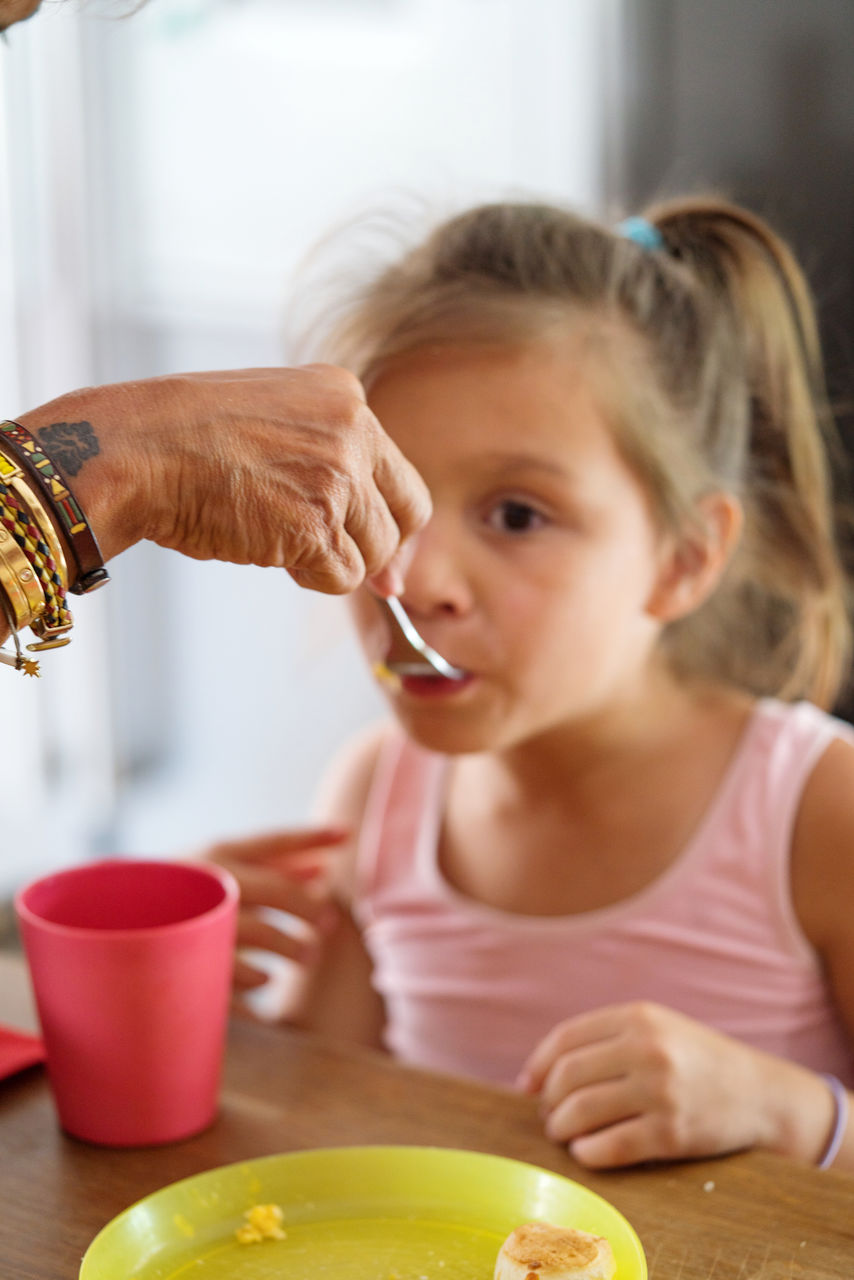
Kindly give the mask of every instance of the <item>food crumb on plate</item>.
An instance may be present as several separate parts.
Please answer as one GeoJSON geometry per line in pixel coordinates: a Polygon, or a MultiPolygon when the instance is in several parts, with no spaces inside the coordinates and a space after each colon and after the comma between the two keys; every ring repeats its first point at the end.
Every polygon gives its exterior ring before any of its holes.
{"type": "Polygon", "coordinates": [[[240,1244],[259,1243],[266,1239],[285,1239],[287,1233],[282,1229],[283,1211],[277,1204],[257,1204],[244,1212],[245,1223],[234,1232],[240,1244]]]}

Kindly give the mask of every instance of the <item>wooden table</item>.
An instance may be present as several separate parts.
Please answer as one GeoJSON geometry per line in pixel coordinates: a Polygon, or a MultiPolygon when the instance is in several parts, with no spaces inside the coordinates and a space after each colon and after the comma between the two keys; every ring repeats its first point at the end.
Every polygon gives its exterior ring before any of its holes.
{"type": "MultiPolygon", "coordinates": [[[[532,1101],[505,1091],[405,1068],[376,1053],[323,1041],[302,1033],[235,1020],[230,1033],[221,1114],[212,1128],[192,1140],[161,1149],[103,1150],[66,1137],[58,1131],[43,1069],[37,1067],[0,1083],[0,1279],[5,1280],[76,1280],[80,1257],[98,1230],[125,1206],[171,1181],[220,1164],[281,1151],[321,1146],[396,1143],[462,1147],[526,1160],[587,1184],[615,1204],[636,1227],[646,1250],[652,1280],[850,1280],[854,1275],[854,1177],[806,1169],[767,1154],[745,1153],[719,1160],[601,1174],[588,1173],[542,1136],[532,1101]]],[[[0,961],[0,1020],[26,1025],[30,1017],[21,966],[0,961]]]]}

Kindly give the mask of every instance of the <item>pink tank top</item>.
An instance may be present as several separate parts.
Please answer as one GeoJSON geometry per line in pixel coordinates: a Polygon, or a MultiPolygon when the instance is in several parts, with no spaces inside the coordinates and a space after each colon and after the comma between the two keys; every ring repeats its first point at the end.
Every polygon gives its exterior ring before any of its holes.
{"type": "Polygon", "coordinates": [[[789,892],[789,851],[792,830],[804,784],[820,755],[835,737],[854,741],[853,729],[804,702],[792,706],[766,699],[758,703],[721,786],[689,844],[663,874],[637,894],[609,907],[567,917],[532,917],[505,912],[467,898],[442,879],[437,853],[448,758],[423,750],[396,732],[388,738],[371,789],[359,850],[354,911],[373,962],[374,983],[386,1006],[386,1046],[400,1060],[438,1070],[511,1085],[531,1049],[559,1021],[601,1005],[643,999],[667,1005],[766,1051],[838,1077],[854,1087],[854,1052],[835,1011],[816,955],[797,924],[789,892]]]}

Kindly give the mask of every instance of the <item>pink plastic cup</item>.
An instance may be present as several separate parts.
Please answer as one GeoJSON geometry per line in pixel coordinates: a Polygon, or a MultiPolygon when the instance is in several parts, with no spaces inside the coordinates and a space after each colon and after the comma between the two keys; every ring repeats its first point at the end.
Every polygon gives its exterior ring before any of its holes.
{"type": "Polygon", "coordinates": [[[61,1125],[69,1134],[108,1146],[152,1145],[180,1140],[205,1128],[216,1114],[228,1013],[239,889],[231,875],[211,865],[122,859],[91,863],[43,877],[19,891],[15,903],[47,1054],[48,1073],[61,1125]]]}

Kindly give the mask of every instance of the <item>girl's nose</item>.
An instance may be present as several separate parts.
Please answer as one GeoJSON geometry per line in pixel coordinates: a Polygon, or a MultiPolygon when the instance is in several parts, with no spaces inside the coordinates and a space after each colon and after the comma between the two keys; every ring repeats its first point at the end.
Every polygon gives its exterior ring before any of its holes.
{"type": "Polygon", "coordinates": [[[463,615],[471,608],[472,593],[458,540],[451,537],[434,516],[430,523],[412,539],[410,557],[404,571],[404,587],[401,599],[406,609],[415,618],[426,618],[437,615],[463,615]]]}

